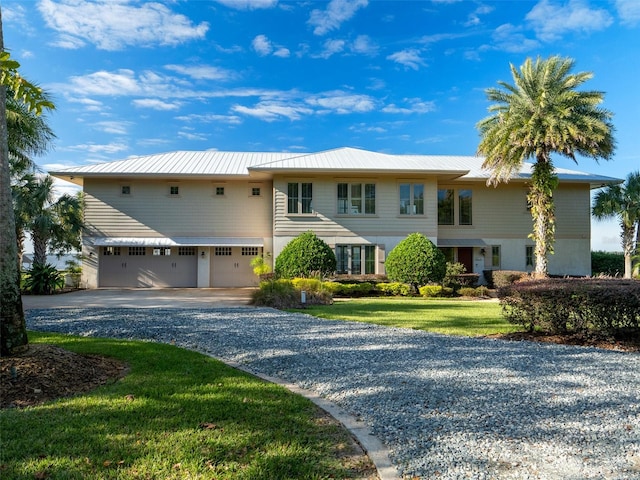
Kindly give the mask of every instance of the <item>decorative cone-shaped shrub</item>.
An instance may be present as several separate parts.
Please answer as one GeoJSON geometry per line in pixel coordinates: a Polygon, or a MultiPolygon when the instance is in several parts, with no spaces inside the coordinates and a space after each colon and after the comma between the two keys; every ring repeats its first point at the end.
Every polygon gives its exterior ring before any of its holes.
{"type": "Polygon", "coordinates": [[[421,286],[431,283],[438,283],[442,281],[446,272],[446,260],[443,253],[428,239],[420,233],[412,233],[398,244],[388,255],[385,263],[387,276],[391,281],[411,284],[416,291],[421,286]]]}
{"type": "Polygon", "coordinates": [[[288,243],[276,259],[275,268],[275,275],[282,278],[309,277],[315,275],[320,275],[325,276],[333,273],[336,268],[336,258],[334,252],[324,241],[319,238],[311,230],[301,234],[288,243]]]}

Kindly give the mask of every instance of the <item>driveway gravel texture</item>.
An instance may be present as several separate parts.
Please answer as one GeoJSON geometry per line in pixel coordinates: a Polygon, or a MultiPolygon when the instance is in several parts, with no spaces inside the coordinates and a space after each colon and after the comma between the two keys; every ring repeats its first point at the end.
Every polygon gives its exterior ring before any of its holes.
{"type": "Polygon", "coordinates": [[[439,335],[408,329],[389,328],[363,323],[327,320],[270,309],[245,307],[208,309],[113,309],[87,308],[26,311],[28,329],[78,335],[143,340],[173,344],[240,364],[251,371],[277,377],[322,395],[367,424],[375,436],[388,446],[392,462],[404,478],[442,479],[640,479],[640,355],[582,347],[439,335]]]}

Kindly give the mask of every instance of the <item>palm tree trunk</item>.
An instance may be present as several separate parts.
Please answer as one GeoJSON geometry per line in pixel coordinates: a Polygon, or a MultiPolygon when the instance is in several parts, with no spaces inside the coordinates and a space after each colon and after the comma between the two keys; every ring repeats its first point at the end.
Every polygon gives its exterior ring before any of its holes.
{"type": "MultiPolygon", "coordinates": [[[[11,194],[6,116],[6,90],[5,86],[0,86],[0,356],[12,355],[26,350],[28,343],[25,320],[20,292],[20,273],[18,269],[18,256],[14,214],[11,194]]],[[[2,16],[0,10],[0,51],[4,51],[2,28],[2,16]]]]}
{"type": "Polygon", "coordinates": [[[624,278],[628,279],[632,278],[632,258],[634,251],[634,241],[635,225],[631,227],[626,226],[624,222],[621,224],[622,234],[622,244],[624,256],[625,269],[624,274],[624,278]]]}
{"type": "Polygon", "coordinates": [[[534,225],[532,236],[535,241],[535,276],[541,278],[548,277],[548,255],[553,253],[553,246],[555,235],[555,210],[553,200],[553,191],[558,182],[553,170],[553,165],[543,158],[539,158],[533,168],[532,182],[528,196],[534,225]]]}
{"type": "Polygon", "coordinates": [[[35,228],[32,232],[32,240],[34,249],[33,264],[45,265],[47,262],[47,250],[48,238],[43,237],[35,228]]]}

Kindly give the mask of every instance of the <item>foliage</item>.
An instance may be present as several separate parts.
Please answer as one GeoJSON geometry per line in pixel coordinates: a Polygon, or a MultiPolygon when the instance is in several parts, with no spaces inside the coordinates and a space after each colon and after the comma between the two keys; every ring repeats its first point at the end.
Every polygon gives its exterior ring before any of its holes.
{"type": "Polygon", "coordinates": [[[0,85],[6,86],[8,90],[12,92],[13,98],[20,101],[26,105],[30,111],[35,111],[39,116],[42,112],[44,108],[51,110],[55,108],[54,104],[50,101],[47,95],[42,89],[23,78],[18,71],[20,64],[11,58],[9,52],[5,51],[0,51],[0,85]]]}
{"type": "Polygon", "coordinates": [[[339,456],[349,454],[350,436],[346,430],[323,420],[323,414],[308,400],[281,387],[230,367],[206,355],[164,344],[34,333],[29,333],[35,343],[52,344],[80,354],[114,358],[128,365],[127,376],[89,393],[26,409],[8,409],[0,411],[0,450],[2,454],[2,479],[62,478],[71,480],[88,479],[201,479],[236,480],[358,478],[363,474],[351,470],[339,456]]]}
{"type": "Polygon", "coordinates": [[[484,297],[488,296],[489,291],[486,286],[480,286],[476,287],[463,287],[459,289],[457,293],[461,296],[468,297],[484,297]]]}
{"type": "Polygon", "coordinates": [[[391,327],[410,328],[445,334],[471,336],[513,332],[519,329],[502,317],[499,302],[474,301],[455,299],[429,299],[413,297],[378,297],[362,299],[351,299],[338,301],[331,305],[310,306],[303,312],[326,319],[366,322],[391,327]]]}
{"type": "Polygon", "coordinates": [[[632,278],[634,253],[640,246],[634,243],[640,237],[640,233],[634,240],[636,226],[640,226],[640,170],[628,175],[624,185],[610,185],[595,194],[592,210],[593,217],[599,220],[614,218],[618,218],[621,228],[620,234],[624,257],[624,278],[632,278]]]}
{"type": "Polygon", "coordinates": [[[375,285],[376,290],[384,295],[397,296],[408,296],[411,294],[411,290],[410,286],[405,283],[397,282],[391,282],[387,283],[379,283],[375,285]]]}
{"type": "Polygon", "coordinates": [[[506,287],[516,282],[529,278],[529,273],[520,271],[500,270],[495,270],[492,275],[494,287],[499,289],[500,288],[506,287]]]}
{"type": "Polygon", "coordinates": [[[534,158],[531,187],[527,197],[530,203],[534,226],[532,236],[536,243],[536,275],[547,276],[547,255],[553,252],[555,220],[554,215],[553,193],[558,181],[553,168],[552,154],[556,153],[576,161],[576,154],[595,159],[610,159],[613,155],[615,145],[613,134],[612,113],[600,107],[604,94],[596,91],[577,91],[579,87],[592,77],[590,72],[570,73],[575,63],[571,59],[553,56],[546,59],[537,58],[535,62],[529,57],[519,69],[510,64],[514,85],[502,81],[498,82],[501,88],[490,88],[486,90],[487,99],[495,103],[488,108],[492,115],[477,123],[481,138],[477,153],[485,156],[483,167],[491,171],[490,183],[496,184],[509,181],[521,168],[526,159],[534,158]]]}
{"type": "Polygon", "coordinates": [[[446,261],[443,253],[428,239],[420,233],[412,233],[396,245],[394,249],[388,254],[385,264],[387,275],[391,281],[411,284],[417,293],[420,286],[432,282],[441,282],[446,274],[446,261]]]}
{"type": "Polygon", "coordinates": [[[614,277],[619,276],[624,272],[624,253],[616,252],[592,251],[591,255],[592,275],[605,275],[614,277]]]}
{"type": "Polygon", "coordinates": [[[451,287],[444,287],[441,285],[426,285],[419,288],[419,294],[424,297],[448,297],[452,296],[454,292],[451,287]]]}
{"type": "Polygon", "coordinates": [[[301,306],[301,292],[305,291],[305,305],[326,304],[330,304],[334,301],[329,290],[325,289],[319,280],[298,278],[291,280],[287,279],[267,280],[260,283],[259,289],[254,292],[252,298],[252,304],[259,306],[267,306],[280,309],[296,308],[301,306]]]}
{"type": "Polygon", "coordinates": [[[260,277],[261,275],[265,275],[271,273],[271,267],[268,263],[267,264],[263,255],[258,255],[251,259],[250,265],[252,268],[255,275],[260,277]]]}
{"type": "Polygon", "coordinates": [[[275,270],[276,275],[281,278],[310,277],[316,275],[320,275],[325,276],[335,271],[336,267],[336,258],[334,252],[324,241],[319,238],[312,231],[308,231],[299,235],[287,244],[276,259],[275,270]]]}
{"type": "Polygon", "coordinates": [[[49,295],[64,287],[64,275],[60,272],[51,264],[34,263],[32,268],[27,273],[27,277],[25,283],[25,288],[28,293],[39,295],[49,295]]]}
{"type": "Polygon", "coordinates": [[[589,279],[547,279],[543,281],[532,281],[517,283],[500,290],[501,305],[505,316],[511,323],[522,326],[530,331],[539,330],[550,333],[569,333],[592,334],[612,336],[623,336],[630,334],[640,335],[640,282],[630,280],[591,278],[589,279]]]}

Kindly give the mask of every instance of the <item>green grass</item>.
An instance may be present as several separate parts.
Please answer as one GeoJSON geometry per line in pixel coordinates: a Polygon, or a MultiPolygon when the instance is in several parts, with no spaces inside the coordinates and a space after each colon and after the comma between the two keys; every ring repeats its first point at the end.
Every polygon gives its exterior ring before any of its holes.
{"type": "Polygon", "coordinates": [[[317,409],[311,402],[276,385],[264,382],[203,355],[168,345],[107,339],[83,338],[30,332],[30,342],[53,344],[78,353],[108,356],[126,362],[131,369],[125,378],[83,395],[21,410],[0,410],[0,478],[9,479],[278,479],[355,478],[358,472],[348,471],[339,457],[350,441],[346,431],[321,419],[317,409]]]}
{"type": "Polygon", "coordinates": [[[372,323],[385,326],[410,328],[452,335],[477,336],[518,331],[518,327],[511,324],[502,317],[499,304],[492,301],[475,301],[452,299],[398,298],[384,298],[376,297],[338,300],[332,305],[314,305],[301,310],[293,310],[328,319],[347,320],[372,323]]]}

